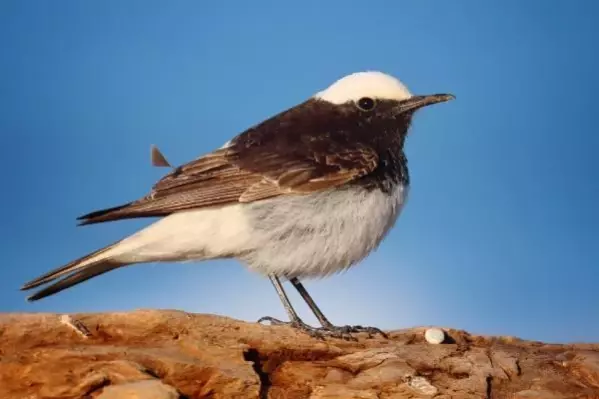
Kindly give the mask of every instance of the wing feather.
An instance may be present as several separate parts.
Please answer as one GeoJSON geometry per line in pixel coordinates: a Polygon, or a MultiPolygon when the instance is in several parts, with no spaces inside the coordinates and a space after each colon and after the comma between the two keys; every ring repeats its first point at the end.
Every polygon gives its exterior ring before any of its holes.
{"type": "Polygon", "coordinates": [[[263,129],[250,129],[233,139],[228,145],[174,169],[155,184],[149,194],[139,200],[120,206],[94,212],[80,217],[82,225],[129,218],[167,215],[179,211],[236,203],[245,203],[283,195],[305,194],[345,184],[373,172],[379,165],[378,152],[363,141],[351,140],[345,131],[330,130],[327,119],[321,125],[309,119],[301,119],[312,124],[304,127],[300,123],[286,124],[280,121],[287,117],[283,114],[279,118],[264,122],[263,129]],[[299,131],[277,132],[281,125],[291,126],[299,131]],[[277,125],[269,127],[268,123],[277,125]]]}

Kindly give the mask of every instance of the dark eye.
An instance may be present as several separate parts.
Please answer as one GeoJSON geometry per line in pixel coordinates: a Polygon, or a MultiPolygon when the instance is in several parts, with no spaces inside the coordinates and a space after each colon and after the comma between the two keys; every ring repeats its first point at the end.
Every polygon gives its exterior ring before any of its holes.
{"type": "Polygon", "coordinates": [[[374,108],[376,104],[375,100],[369,97],[363,97],[358,100],[357,104],[358,108],[359,108],[364,111],[370,111],[374,108]]]}

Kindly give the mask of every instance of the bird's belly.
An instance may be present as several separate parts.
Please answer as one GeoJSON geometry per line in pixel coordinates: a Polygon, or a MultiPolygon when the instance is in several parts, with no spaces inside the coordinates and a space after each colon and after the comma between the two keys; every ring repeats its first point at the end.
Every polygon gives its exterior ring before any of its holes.
{"type": "Polygon", "coordinates": [[[238,257],[252,269],[264,273],[288,277],[323,277],[346,269],[362,259],[377,247],[399,216],[407,195],[407,187],[398,185],[389,194],[379,190],[368,190],[358,187],[330,191],[302,196],[286,196],[250,204],[244,211],[251,234],[250,250],[238,257]]]}

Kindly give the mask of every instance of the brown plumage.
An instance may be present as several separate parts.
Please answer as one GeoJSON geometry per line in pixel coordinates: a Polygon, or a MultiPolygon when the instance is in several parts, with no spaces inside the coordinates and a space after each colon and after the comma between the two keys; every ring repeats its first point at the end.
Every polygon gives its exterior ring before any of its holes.
{"type": "MultiPolygon", "coordinates": [[[[214,151],[175,169],[156,183],[149,194],[142,198],[124,205],[92,212],[78,218],[83,225],[130,218],[161,216],[184,210],[242,202],[251,202],[282,195],[295,195],[317,191],[341,185],[367,177],[374,179],[386,177],[376,173],[382,158],[390,166],[397,165],[390,172],[403,172],[407,180],[407,168],[403,165],[402,152],[403,139],[408,128],[410,119],[408,115],[400,115],[401,120],[386,118],[373,118],[371,126],[384,134],[371,135],[369,129],[356,129],[368,116],[368,112],[360,110],[352,104],[336,106],[323,101],[311,99],[260,124],[247,130],[232,140],[228,146],[214,151]],[[380,121],[388,126],[376,126],[380,121]]],[[[376,113],[390,112],[398,104],[393,101],[382,101],[377,107],[376,113]]]]}

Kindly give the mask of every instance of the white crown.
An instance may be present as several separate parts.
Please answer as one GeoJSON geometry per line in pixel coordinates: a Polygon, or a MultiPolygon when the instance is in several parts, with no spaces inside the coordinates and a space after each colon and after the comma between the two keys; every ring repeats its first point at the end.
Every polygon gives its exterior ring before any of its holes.
{"type": "Polygon", "coordinates": [[[312,97],[336,104],[341,104],[350,101],[356,101],[363,97],[369,97],[377,99],[385,99],[401,101],[412,97],[412,95],[404,84],[400,81],[392,76],[376,71],[370,71],[366,72],[359,72],[348,75],[338,80],[324,90],[317,93],[312,97]]]}

